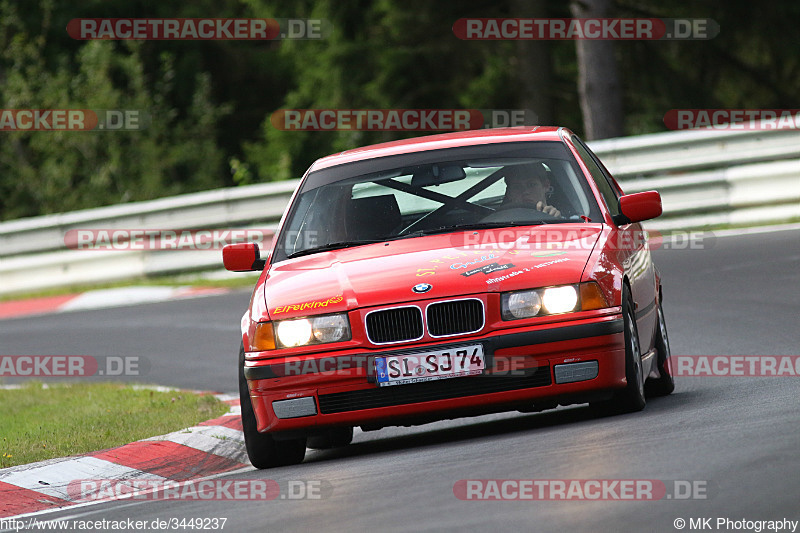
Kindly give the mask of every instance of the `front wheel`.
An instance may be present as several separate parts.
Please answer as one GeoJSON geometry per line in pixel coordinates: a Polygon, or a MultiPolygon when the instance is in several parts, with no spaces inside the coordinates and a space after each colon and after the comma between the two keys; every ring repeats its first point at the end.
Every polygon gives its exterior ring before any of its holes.
{"type": "Polygon", "coordinates": [[[249,390],[244,374],[244,350],[241,346],[239,358],[239,388],[243,431],[247,453],[251,463],[255,468],[262,469],[297,464],[303,461],[306,449],[306,438],[282,440],[276,440],[271,434],[258,432],[256,421],[249,390]]]}
{"type": "Polygon", "coordinates": [[[657,363],[657,367],[660,377],[656,379],[649,379],[646,384],[646,392],[648,396],[666,396],[673,392],[675,387],[674,378],[671,372],[670,363],[669,359],[671,355],[666,323],[664,318],[663,309],[659,300],[658,311],[658,329],[656,333],[655,346],[658,356],[657,363]]]}
{"type": "Polygon", "coordinates": [[[611,414],[618,413],[627,413],[641,411],[645,406],[646,402],[644,388],[644,379],[637,324],[636,326],[633,303],[626,286],[623,291],[622,305],[624,325],[625,363],[627,384],[625,388],[615,392],[613,397],[606,401],[595,403],[594,407],[611,414]]]}

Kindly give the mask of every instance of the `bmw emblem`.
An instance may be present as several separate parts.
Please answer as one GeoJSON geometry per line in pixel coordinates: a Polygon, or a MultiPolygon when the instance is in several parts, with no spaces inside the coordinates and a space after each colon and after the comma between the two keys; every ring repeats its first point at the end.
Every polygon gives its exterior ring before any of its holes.
{"type": "Polygon", "coordinates": [[[432,285],[425,283],[422,283],[415,285],[412,289],[413,292],[418,293],[425,293],[432,289],[432,285]]]}

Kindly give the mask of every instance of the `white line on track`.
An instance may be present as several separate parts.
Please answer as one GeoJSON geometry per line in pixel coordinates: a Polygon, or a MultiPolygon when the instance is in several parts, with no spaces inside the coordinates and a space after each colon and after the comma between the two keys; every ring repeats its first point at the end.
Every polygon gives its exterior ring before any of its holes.
{"type": "MultiPolygon", "coordinates": [[[[10,517],[5,517],[4,520],[12,519],[19,520],[25,518],[40,516],[102,504],[120,500],[103,500],[101,501],[90,501],[53,509],[47,509],[25,514],[17,515],[10,517]]],[[[195,483],[203,481],[216,479],[225,476],[255,471],[256,469],[250,465],[242,468],[205,477],[190,480],[195,483]]],[[[95,514],[101,511],[89,511],[81,513],[72,514],[54,519],[59,521],[66,520],[72,520],[95,514]]],[[[137,504],[152,503],[152,500],[144,500],[133,502],[114,508],[116,509],[132,506],[137,504]]]]}

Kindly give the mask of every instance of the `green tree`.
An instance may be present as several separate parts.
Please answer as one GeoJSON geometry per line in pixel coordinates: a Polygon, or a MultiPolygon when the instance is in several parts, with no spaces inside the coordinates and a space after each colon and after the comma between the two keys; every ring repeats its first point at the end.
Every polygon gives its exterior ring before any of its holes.
{"type": "Polygon", "coordinates": [[[134,41],[111,42],[105,41],[70,42],[62,49],[51,45],[50,38],[59,43],[68,19],[61,17],[63,25],[55,32],[52,21],[56,18],[52,1],[42,0],[23,11],[17,3],[6,0],[0,3],[0,42],[3,46],[0,58],[0,107],[4,109],[47,109],[138,110],[150,118],[142,131],[48,131],[2,132],[0,139],[0,218],[8,219],[153,198],[216,187],[229,183],[226,157],[218,142],[218,124],[230,111],[230,106],[213,103],[211,78],[207,73],[195,72],[189,79],[190,99],[180,107],[179,84],[188,82],[176,66],[176,55],[167,51],[159,52],[153,71],[147,71],[148,49],[145,43],[134,41]],[[31,11],[39,11],[39,18],[31,17],[31,11]]]}

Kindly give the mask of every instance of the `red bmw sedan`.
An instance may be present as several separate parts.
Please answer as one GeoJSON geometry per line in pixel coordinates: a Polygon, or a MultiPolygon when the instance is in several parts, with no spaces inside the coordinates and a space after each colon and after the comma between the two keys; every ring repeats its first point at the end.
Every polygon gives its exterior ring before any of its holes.
{"type": "Polygon", "coordinates": [[[317,160],[304,175],[281,221],[269,251],[250,243],[225,246],[224,265],[232,271],[262,271],[243,319],[239,371],[243,428],[249,457],[254,467],[265,468],[302,462],[306,449],[349,445],[355,425],[365,430],[512,410],[531,412],[584,402],[615,413],[643,410],[647,395],[667,395],[674,389],[659,273],[651,259],[647,236],[639,222],[661,215],[661,197],[654,191],[625,195],[595,154],[568,129],[553,127],[525,127],[451,133],[392,142],[347,151],[317,160]]]}

